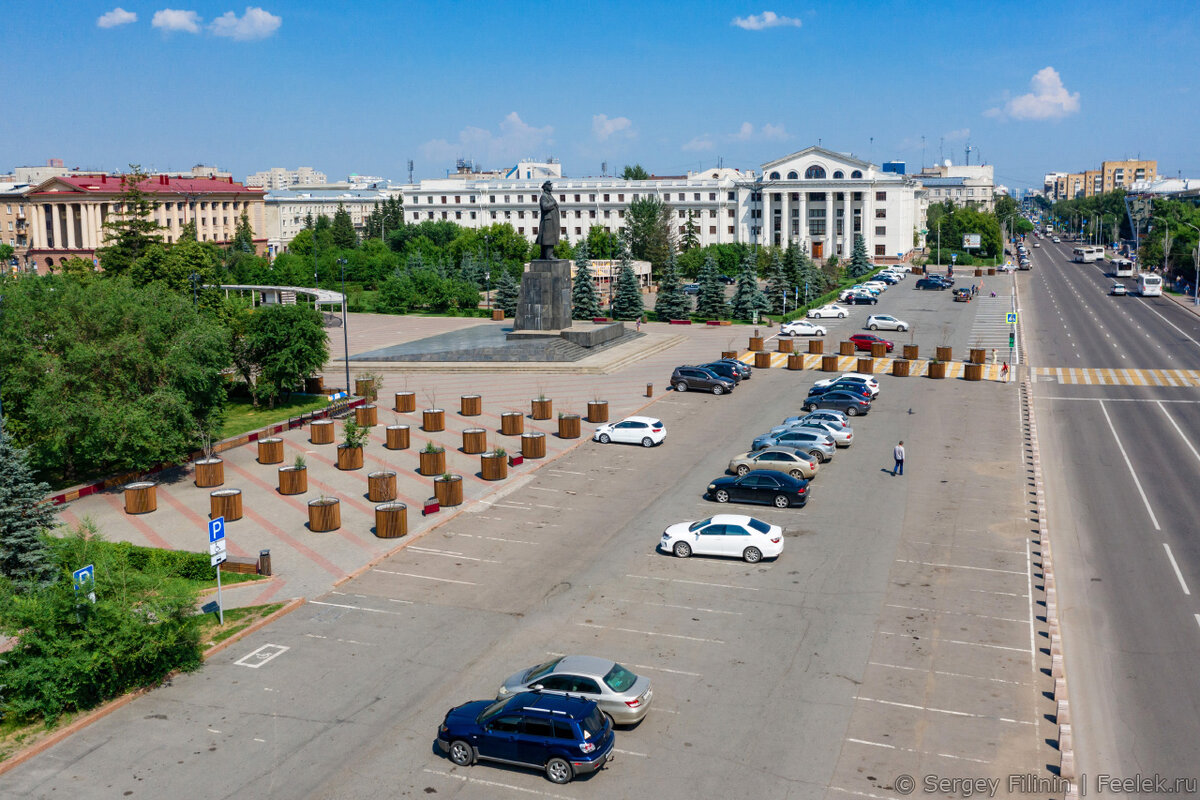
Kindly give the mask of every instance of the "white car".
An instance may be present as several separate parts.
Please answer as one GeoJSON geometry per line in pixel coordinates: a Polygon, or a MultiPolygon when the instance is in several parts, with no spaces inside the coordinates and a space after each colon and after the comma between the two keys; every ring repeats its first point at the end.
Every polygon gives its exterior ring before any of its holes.
{"type": "Polygon", "coordinates": [[[849,425],[844,426],[838,423],[813,419],[796,423],[788,427],[789,430],[803,430],[810,429],[826,433],[834,442],[837,447],[842,448],[848,447],[852,444],[853,436],[853,429],[849,425]]]}
{"type": "Polygon", "coordinates": [[[1056,236],[1055,235],[1052,239],[1053,244],[1054,243],[1061,243],[1061,241],[1060,237],[1056,236]]]}
{"type": "Polygon", "coordinates": [[[665,426],[661,421],[651,417],[641,416],[632,416],[618,422],[603,424],[598,427],[593,436],[593,440],[605,444],[613,442],[640,444],[645,447],[650,447],[662,443],[666,436],[665,426]]]}
{"type": "Polygon", "coordinates": [[[888,267],[881,271],[881,274],[890,274],[901,280],[907,277],[909,273],[909,270],[905,268],[895,267],[888,267]]]}
{"type": "Polygon", "coordinates": [[[890,285],[883,281],[870,280],[862,284],[865,288],[874,288],[882,292],[886,291],[890,285]]]}
{"type": "Polygon", "coordinates": [[[1041,246],[1040,240],[1036,242],[1034,242],[1033,247],[1036,248],[1040,248],[1041,246]]]}
{"type": "Polygon", "coordinates": [[[1122,282],[1114,282],[1110,288],[1110,295],[1123,296],[1127,295],[1127,287],[1122,282]]]}
{"type": "Polygon", "coordinates": [[[886,284],[877,284],[863,283],[861,284],[857,284],[851,287],[850,291],[866,291],[870,293],[874,296],[880,295],[886,288],[886,284]]]}
{"type": "MultiPolygon", "coordinates": [[[[849,372],[836,377],[820,380],[814,383],[815,386],[823,387],[828,386],[838,381],[847,380],[863,383],[870,391],[873,399],[878,395],[880,388],[878,381],[874,376],[868,374],[849,372]]],[[[824,411],[828,412],[830,410],[826,409],[824,411]]]]}
{"type": "Polygon", "coordinates": [[[809,310],[807,314],[807,318],[824,318],[828,317],[842,319],[847,317],[849,313],[848,309],[837,304],[831,303],[822,307],[809,310]]]}
{"type": "Polygon", "coordinates": [[[907,322],[886,314],[872,314],[867,319],[865,327],[871,331],[882,329],[901,331],[907,331],[909,326],[907,322]]]}
{"type": "Polygon", "coordinates": [[[827,329],[823,326],[818,325],[802,320],[795,320],[781,325],[779,333],[784,336],[823,336],[827,335],[827,329]]]}
{"type": "Polygon", "coordinates": [[[681,558],[688,558],[691,554],[725,556],[741,558],[750,563],[755,563],[764,558],[776,558],[784,551],[782,528],[745,515],[719,514],[707,519],[694,522],[683,522],[669,526],[662,535],[660,546],[662,550],[681,558]]]}

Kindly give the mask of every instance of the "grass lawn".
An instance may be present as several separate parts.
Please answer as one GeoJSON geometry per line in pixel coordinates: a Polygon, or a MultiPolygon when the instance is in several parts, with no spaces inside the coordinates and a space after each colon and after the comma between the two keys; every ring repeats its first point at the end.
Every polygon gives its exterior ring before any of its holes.
{"type": "Polygon", "coordinates": [[[279,401],[274,408],[268,408],[265,404],[255,408],[248,398],[230,398],[226,408],[226,417],[218,439],[224,439],[236,436],[313,411],[325,408],[330,403],[324,396],[293,394],[288,401],[279,401]]]}
{"type": "MultiPolygon", "coordinates": [[[[284,603],[274,603],[268,605],[228,609],[224,613],[224,625],[219,625],[217,613],[206,613],[201,621],[201,647],[205,651],[283,607],[284,603]]],[[[211,599],[216,600],[214,595],[211,599]]]]}

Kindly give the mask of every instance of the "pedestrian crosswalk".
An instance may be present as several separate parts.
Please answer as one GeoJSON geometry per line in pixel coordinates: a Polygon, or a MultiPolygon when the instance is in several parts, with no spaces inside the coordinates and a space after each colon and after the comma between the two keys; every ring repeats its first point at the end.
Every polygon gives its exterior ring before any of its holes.
{"type": "Polygon", "coordinates": [[[1037,367],[1032,370],[1034,382],[1056,382],[1060,384],[1147,386],[1168,387],[1200,387],[1200,370],[1142,369],[1037,367]]]}
{"type": "MultiPolygon", "coordinates": [[[[872,359],[865,353],[861,356],[837,356],[837,365],[836,372],[861,372],[859,361],[863,359],[871,361],[873,374],[891,374],[893,370],[893,363],[896,359],[889,357],[872,359]]],[[[751,366],[755,365],[757,355],[768,356],[770,368],[787,368],[789,354],[777,352],[759,353],[748,351],[740,355],[739,360],[751,366]]],[[[805,370],[822,370],[824,356],[804,353],[798,355],[805,370]]],[[[909,377],[928,376],[928,360],[914,359],[909,361],[909,377]]],[[[966,362],[945,362],[947,379],[964,377],[966,362]]],[[[982,380],[1001,381],[1001,365],[983,364],[982,369],[982,380]]]]}
{"type": "Polygon", "coordinates": [[[977,296],[973,302],[979,304],[969,337],[972,348],[984,348],[990,355],[995,351],[997,360],[1001,362],[1007,361],[1011,364],[1019,364],[1022,360],[1019,338],[1014,339],[1014,347],[1009,349],[1009,335],[1014,326],[1007,323],[1008,315],[1012,310],[1012,296],[1007,294],[994,297],[977,296]]]}

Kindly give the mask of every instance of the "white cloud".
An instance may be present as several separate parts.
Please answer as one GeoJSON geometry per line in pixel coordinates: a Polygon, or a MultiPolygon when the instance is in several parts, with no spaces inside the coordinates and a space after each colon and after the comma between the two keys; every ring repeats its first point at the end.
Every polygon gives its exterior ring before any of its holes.
{"type": "Polygon", "coordinates": [[[432,160],[448,162],[455,157],[468,157],[476,159],[481,166],[494,168],[508,164],[522,158],[545,156],[544,148],[553,144],[553,126],[540,127],[528,126],[514,110],[501,121],[498,134],[471,125],[463,129],[455,142],[439,139],[426,142],[422,147],[424,154],[432,160]]]}
{"type": "Polygon", "coordinates": [[[228,37],[238,41],[248,41],[266,38],[273,34],[281,25],[283,19],[258,7],[248,6],[240,18],[231,10],[212,21],[210,29],[214,35],[228,37]]]}
{"type": "Polygon", "coordinates": [[[698,136],[683,144],[681,149],[685,151],[703,151],[712,150],[715,146],[713,141],[706,136],[698,136]]]}
{"type": "Polygon", "coordinates": [[[188,10],[162,9],[154,13],[152,20],[152,26],[170,32],[179,31],[191,33],[199,33],[201,20],[197,12],[188,10]]]}
{"type": "Polygon", "coordinates": [[[728,139],[735,141],[749,141],[753,140],[768,141],[782,141],[790,138],[783,125],[767,123],[756,129],[752,123],[747,121],[742,123],[737,132],[728,135],[728,139]]]}
{"type": "Polygon", "coordinates": [[[132,23],[137,21],[137,14],[132,12],[127,11],[120,7],[117,7],[112,10],[100,16],[97,20],[97,26],[101,28],[111,28],[126,24],[132,23]]]}
{"type": "Polygon", "coordinates": [[[731,24],[745,30],[756,31],[782,26],[801,27],[801,19],[781,16],[771,11],[765,11],[760,15],[750,15],[746,17],[735,17],[731,24]]]}
{"type": "Polygon", "coordinates": [[[1080,96],[1079,92],[1071,93],[1066,89],[1058,72],[1053,68],[1048,66],[1035,73],[1030,82],[1032,92],[1009,99],[1003,109],[995,108],[985,111],[985,116],[996,117],[1005,115],[1022,120],[1040,120],[1061,118],[1080,111],[1080,96]]]}
{"type": "Polygon", "coordinates": [[[775,125],[767,123],[763,125],[761,132],[762,138],[769,141],[782,141],[787,139],[788,137],[783,124],[775,125]]]}
{"type": "Polygon", "coordinates": [[[743,122],[737,133],[731,135],[731,138],[741,141],[747,141],[754,135],[754,126],[749,122],[743,122]]]}
{"type": "Polygon", "coordinates": [[[621,133],[626,136],[632,136],[634,132],[631,126],[631,121],[626,117],[609,118],[604,114],[597,114],[592,117],[592,129],[597,140],[605,141],[615,134],[621,133]]]}
{"type": "Polygon", "coordinates": [[[971,132],[969,128],[963,128],[950,131],[944,134],[943,139],[946,141],[963,141],[969,139],[971,132]]]}

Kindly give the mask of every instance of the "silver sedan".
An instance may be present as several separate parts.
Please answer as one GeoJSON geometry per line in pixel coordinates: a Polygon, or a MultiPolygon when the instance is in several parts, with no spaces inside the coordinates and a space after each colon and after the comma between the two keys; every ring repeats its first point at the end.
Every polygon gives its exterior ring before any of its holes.
{"type": "Polygon", "coordinates": [[[641,721],[648,712],[652,697],[652,691],[649,678],[638,676],[614,661],[592,656],[567,655],[511,675],[498,690],[497,698],[504,698],[523,691],[540,691],[544,693],[575,696],[594,701],[618,725],[633,725],[641,721]]]}

